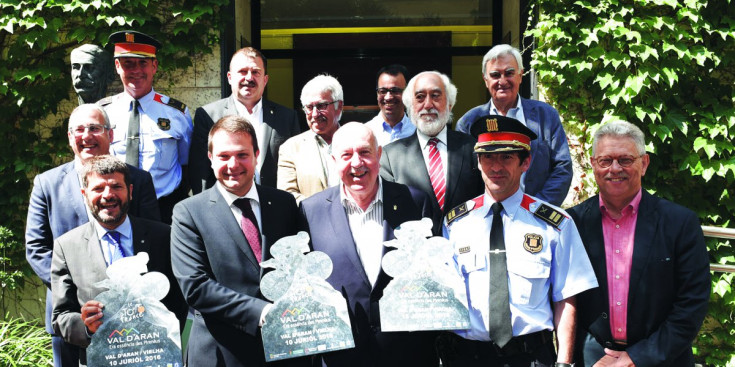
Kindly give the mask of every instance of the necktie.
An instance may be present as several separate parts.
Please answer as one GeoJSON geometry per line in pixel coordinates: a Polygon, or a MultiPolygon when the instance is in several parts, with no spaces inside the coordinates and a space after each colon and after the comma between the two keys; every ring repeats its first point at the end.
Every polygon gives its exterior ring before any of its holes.
{"type": "Polygon", "coordinates": [[[141,105],[137,99],[132,102],[132,108],[129,120],[128,126],[126,146],[126,163],[139,168],[139,140],[140,118],[138,107],[141,105]]]}
{"type": "Polygon", "coordinates": [[[508,277],[504,238],[503,232],[504,232],[501,212],[503,208],[502,204],[497,202],[492,205],[493,217],[490,238],[490,248],[489,261],[490,269],[489,274],[490,286],[489,309],[489,336],[501,349],[512,337],[511,317],[509,303],[508,277]]]}
{"type": "Polygon", "coordinates": [[[438,142],[438,138],[432,138],[428,140],[429,152],[429,158],[430,162],[429,167],[429,173],[432,186],[437,200],[441,209],[444,209],[446,185],[444,171],[440,153],[437,147],[438,142]]]}
{"type": "Polygon", "coordinates": [[[121,234],[116,231],[107,231],[106,235],[109,242],[114,245],[114,251],[111,252],[110,260],[110,264],[117,260],[124,258],[125,254],[121,242],[121,234]]]}
{"type": "Polygon", "coordinates": [[[258,262],[260,263],[262,258],[261,236],[257,220],[251,206],[249,199],[245,198],[234,200],[234,205],[240,209],[242,213],[242,217],[240,225],[243,232],[258,262]]]}

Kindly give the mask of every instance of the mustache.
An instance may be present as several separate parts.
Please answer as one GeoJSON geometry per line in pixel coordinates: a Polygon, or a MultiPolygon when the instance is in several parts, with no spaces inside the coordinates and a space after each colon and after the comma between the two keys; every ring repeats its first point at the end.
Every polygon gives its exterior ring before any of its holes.
{"type": "Polygon", "coordinates": [[[252,81],[249,81],[241,83],[241,86],[246,87],[253,88],[257,86],[258,85],[254,82],[256,81],[250,80],[252,81]]]}
{"type": "Polygon", "coordinates": [[[439,111],[435,108],[432,108],[428,109],[424,109],[419,112],[418,116],[421,116],[429,114],[435,114],[439,115],[439,111]]]}

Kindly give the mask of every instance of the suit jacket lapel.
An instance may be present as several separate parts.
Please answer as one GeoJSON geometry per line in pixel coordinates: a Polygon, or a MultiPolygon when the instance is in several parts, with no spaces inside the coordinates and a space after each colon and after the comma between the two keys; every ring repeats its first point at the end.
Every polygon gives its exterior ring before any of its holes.
{"type": "Polygon", "coordinates": [[[531,150],[532,154],[531,159],[531,163],[533,163],[534,155],[532,153],[538,151],[538,144],[542,139],[541,134],[538,114],[536,109],[531,109],[531,103],[529,103],[527,99],[525,99],[520,96],[523,110],[524,117],[526,121],[526,126],[532,130],[533,132],[537,134],[538,138],[531,141],[531,150]]]}
{"type": "Polygon", "coordinates": [[[88,222],[87,229],[84,233],[84,241],[87,245],[87,255],[90,259],[89,265],[90,279],[103,279],[107,278],[106,272],[107,264],[103,254],[101,245],[93,222],[88,222]]]}
{"type": "MultiPolygon", "coordinates": [[[[395,228],[402,224],[402,219],[398,215],[398,210],[401,210],[402,204],[402,199],[398,194],[398,192],[390,189],[390,183],[383,182],[383,241],[395,239],[394,228],[395,228]]],[[[392,278],[383,271],[381,263],[381,269],[375,284],[373,291],[384,289],[392,278]]],[[[389,252],[395,250],[395,248],[383,246],[383,256],[389,252]]]]}
{"type": "Polygon", "coordinates": [[[342,239],[344,242],[339,246],[338,250],[342,252],[345,257],[349,259],[354,269],[354,273],[359,275],[368,287],[372,287],[363,268],[362,263],[357,252],[356,245],[352,236],[347,215],[341,202],[339,189],[332,191],[332,195],[327,197],[326,202],[328,217],[331,227],[334,232],[334,238],[342,239]]]}
{"type": "Polygon", "coordinates": [[[430,196],[434,197],[433,193],[434,191],[431,182],[428,170],[425,163],[421,147],[416,133],[414,133],[405,146],[405,152],[404,157],[399,157],[399,159],[405,159],[406,175],[410,176],[405,182],[413,182],[417,183],[416,188],[420,189],[425,192],[433,194],[430,196]]]}
{"type": "MultiPolygon", "coordinates": [[[[589,228],[590,234],[587,238],[589,239],[586,247],[590,261],[593,265],[598,264],[595,268],[599,286],[601,290],[602,294],[607,294],[608,283],[607,281],[606,258],[604,238],[602,227],[602,216],[599,207],[599,194],[594,201],[592,199],[581,214],[584,219],[584,224],[585,228],[589,228]]],[[[606,309],[610,308],[606,298],[605,298],[606,309]]]]}
{"type": "Polygon", "coordinates": [[[68,203],[69,207],[73,208],[75,214],[80,220],[76,222],[88,222],[88,216],[83,196],[81,193],[81,188],[78,175],[74,167],[74,162],[68,163],[63,171],[62,183],[68,196],[62,199],[68,203]]]}
{"type": "MultiPolygon", "coordinates": [[[[460,174],[464,169],[463,165],[470,164],[472,162],[464,162],[464,155],[460,148],[459,136],[448,130],[447,133],[447,158],[448,162],[447,173],[447,183],[445,197],[445,203],[449,203],[453,202],[453,196],[454,192],[459,185],[458,182],[461,176],[460,174]]],[[[445,211],[452,209],[445,207],[445,211]]]]}
{"type": "Polygon", "coordinates": [[[655,209],[654,201],[653,197],[644,190],[642,196],[639,207],[635,229],[635,233],[633,255],[630,273],[629,293],[628,302],[628,309],[631,309],[633,297],[637,292],[637,287],[640,281],[641,276],[649,262],[651,246],[655,241],[655,234],[657,229],[659,213],[655,209]]]}
{"type": "MultiPolygon", "coordinates": [[[[307,157],[312,156],[306,159],[311,162],[310,166],[319,173],[319,179],[321,184],[324,189],[328,187],[328,180],[322,164],[321,156],[320,154],[315,135],[307,134],[305,145],[305,156],[307,157]]],[[[311,172],[307,173],[311,175],[311,172]]]]}
{"type": "Polygon", "coordinates": [[[226,201],[219,192],[216,186],[209,189],[210,201],[210,214],[216,218],[220,218],[219,222],[223,232],[229,235],[232,240],[240,249],[245,255],[254,267],[259,268],[259,265],[246,238],[245,237],[239,224],[234,217],[230,208],[226,201]]]}
{"type": "MultiPolygon", "coordinates": [[[[262,99],[263,128],[263,141],[262,146],[265,151],[259,154],[268,154],[269,148],[271,142],[273,131],[273,126],[275,117],[274,114],[274,108],[269,101],[262,99]]],[[[265,155],[262,160],[265,161],[265,155]]]]}
{"type": "Polygon", "coordinates": [[[134,254],[138,254],[140,252],[147,252],[150,256],[150,248],[151,244],[145,241],[148,237],[147,227],[141,226],[137,219],[130,217],[131,224],[133,236],[132,240],[133,242],[133,250],[134,254]]]}

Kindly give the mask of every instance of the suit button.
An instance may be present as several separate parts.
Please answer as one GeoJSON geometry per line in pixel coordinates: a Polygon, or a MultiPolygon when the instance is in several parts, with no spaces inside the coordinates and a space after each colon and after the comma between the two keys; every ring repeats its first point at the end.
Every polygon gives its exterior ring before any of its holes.
{"type": "Polygon", "coordinates": [[[607,341],[606,343],[605,341],[605,346],[608,348],[612,348],[613,345],[612,342],[607,341]]]}
{"type": "Polygon", "coordinates": [[[607,313],[603,312],[601,315],[601,316],[603,319],[607,319],[608,317],[607,313]]]}

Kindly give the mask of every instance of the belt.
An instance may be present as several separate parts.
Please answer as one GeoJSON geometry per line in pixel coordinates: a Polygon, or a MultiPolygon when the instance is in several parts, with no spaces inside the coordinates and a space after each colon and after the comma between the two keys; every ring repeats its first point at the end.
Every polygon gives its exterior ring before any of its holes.
{"type": "Polygon", "coordinates": [[[553,343],[553,335],[552,331],[546,330],[514,337],[502,348],[493,342],[489,341],[484,341],[468,340],[452,334],[456,338],[457,348],[456,352],[461,353],[473,353],[486,354],[491,357],[508,357],[520,354],[533,354],[541,347],[548,344],[553,343]]]}
{"type": "Polygon", "coordinates": [[[506,345],[501,348],[493,342],[489,342],[495,350],[498,356],[511,356],[523,353],[532,353],[539,347],[553,342],[553,332],[547,330],[537,332],[513,337],[506,345]]]}

